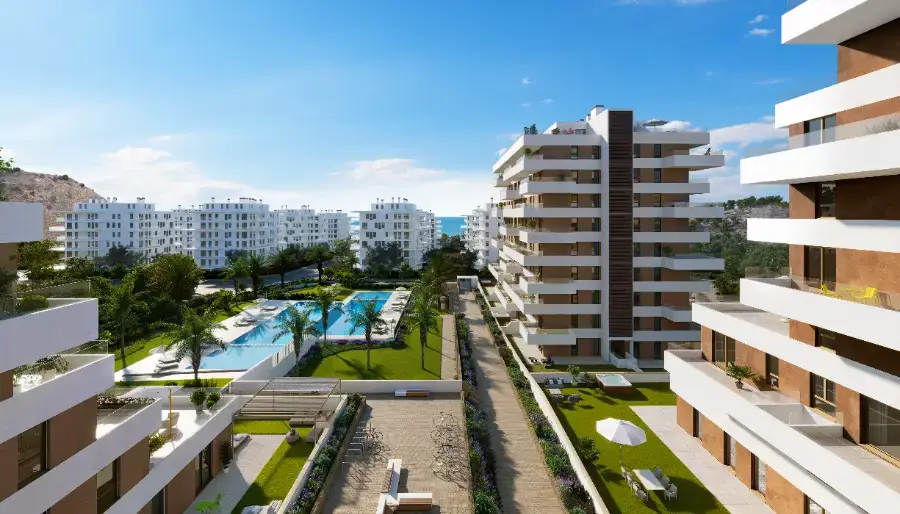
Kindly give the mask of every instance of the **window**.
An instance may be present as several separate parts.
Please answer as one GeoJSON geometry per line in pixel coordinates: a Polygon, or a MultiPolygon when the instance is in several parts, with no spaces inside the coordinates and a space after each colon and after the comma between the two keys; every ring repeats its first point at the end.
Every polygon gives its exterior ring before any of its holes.
{"type": "Polygon", "coordinates": [[[816,335],[815,346],[822,348],[833,353],[836,351],[836,334],[829,330],[815,327],[816,335]]]}
{"type": "Polygon", "coordinates": [[[662,255],[662,244],[660,243],[654,243],[653,248],[653,256],[656,257],[661,257],[662,255]]]}
{"type": "Polygon", "coordinates": [[[694,436],[702,441],[702,430],[701,415],[698,409],[693,409],[693,426],[694,436]]]}
{"type": "Polygon", "coordinates": [[[48,470],[47,453],[47,422],[44,422],[18,435],[18,472],[19,490],[39,477],[48,470]]]}
{"type": "Polygon", "coordinates": [[[576,146],[571,146],[570,149],[570,159],[578,159],[578,147],[576,146]]]}
{"type": "Polygon", "coordinates": [[[778,389],[779,383],[779,359],[766,353],[766,382],[768,386],[774,389],[778,389]]]}
{"type": "Polygon", "coordinates": [[[900,410],[881,403],[869,398],[865,398],[866,408],[864,422],[865,437],[864,442],[869,445],[895,459],[900,459],[900,410]]]}
{"type": "Polygon", "coordinates": [[[735,363],[736,347],[736,340],[718,332],[713,332],[713,362],[717,365],[724,367],[728,362],[735,363]]]}
{"type": "Polygon", "coordinates": [[[109,464],[97,474],[97,510],[98,514],[106,511],[115,503],[118,498],[118,459],[109,464]]]}
{"type": "Polygon", "coordinates": [[[725,464],[735,470],[736,465],[735,463],[736,455],[736,442],[728,433],[724,434],[725,440],[725,464]]]}
{"type": "Polygon", "coordinates": [[[657,282],[662,280],[661,276],[662,272],[661,268],[653,268],[653,280],[657,282]]]}
{"type": "Polygon", "coordinates": [[[766,474],[767,466],[764,462],[754,455],[752,458],[751,468],[752,466],[752,489],[756,490],[765,496],[766,492],[766,474]]]}
{"type": "Polygon", "coordinates": [[[662,306],[662,293],[660,292],[655,292],[654,295],[654,301],[653,305],[656,306],[662,306]]]}
{"type": "Polygon", "coordinates": [[[818,287],[823,284],[833,291],[836,286],[836,250],[833,248],[827,248],[812,246],[805,246],[805,252],[804,273],[806,278],[812,287],[818,287]]]}
{"type": "Polygon", "coordinates": [[[211,467],[212,443],[202,450],[200,454],[195,458],[196,490],[198,493],[208,484],[211,479],[211,467]]]}
{"type": "Polygon", "coordinates": [[[633,306],[640,306],[642,305],[641,300],[641,294],[639,293],[633,293],[633,306]]]}
{"type": "Polygon", "coordinates": [[[661,158],[662,156],[662,151],[661,144],[654,144],[653,147],[653,157],[656,158],[661,158]]]}
{"type": "Polygon", "coordinates": [[[578,328],[579,325],[578,320],[578,315],[574,314],[570,316],[570,327],[573,328],[578,328]]]}
{"type": "Polygon", "coordinates": [[[661,168],[654,168],[653,172],[654,176],[654,180],[653,178],[654,183],[662,183],[662,172],[661,168]]]}
{"type": "Polygon", "coordinates": [[[803,130],[804,134],[804,146],[816,145],[824,143],[832,142],[836,140],[836,115],[831,115],[823,118],[818,118],[804,122],[803,130]]]}
{"type": "Polygon", "coordinates": [[[595,145],[593,146],[592,147],[592,159],[600,159],[601,157],[601,150],[600,146],[595,145]]]}
{"type": "Polygon", "coordinates": [[[662,330],[662,318],[658,317],[653,317],[654,323],[654,327],[653,327],[655,331],[659,331],[662,330]]]}
{"type": "Polygon", "coordinates": [[[638,144],[633,144],[633,158],[640,158],[640,145],[638,144]]]}
{"type": "Polygon", "coordinates": [[[578,345],[576,344],[571,346],[570,347],[570,355],[573,356],[578,356],[578,345]]]}
{"type": "Polygon", "coordinates": [[[641,183],[640,176],[640,170],[636,168],[633,172],[633,183],[638,184],[636,183],[641,183]]]}
{"type": "Polygon", "coordinates": [[[806,510],[807,514],[827,514],[824,508],[823,508],[813,500],[806,496],[807,504],[806,510]]]}
{"type": "Polygon", "coordinates": [[[661,232],[661,220],[660,218],[657,218],[653,219],[653,232],[661,232]]]}
{"type": "Polygon", "coordinates": [[[811,374],[813,388],[812,401],[812,407],[832,416],[836,413],[836,386],[834,382],[814,374],[811,374]]]}
{"type": "Polygon", "coordinates": [[[831,218],[835,217],[835,182],[825,182],[823,183],[818,183],[816,193],[816,218],[831,218]]]}
{"type": "Polygon", "coordinates": [[[637,257],[641,256],[641,245],[638,243],[634,243],[633,246],[633,257],[637,257]]]}

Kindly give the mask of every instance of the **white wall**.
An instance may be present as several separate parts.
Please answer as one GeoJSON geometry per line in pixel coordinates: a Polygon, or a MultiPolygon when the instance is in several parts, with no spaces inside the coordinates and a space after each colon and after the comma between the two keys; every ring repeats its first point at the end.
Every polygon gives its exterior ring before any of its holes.
{"type": "Polygon", "coordinates": [[[0,321],[0,373],[19,366],[31,363],[40,358],[46,357],[94,340],[98,339],[98,299],[80,299],[76,300],[50,299],[51,308],[16,316],[0,321]]]}
{"type": "Polygon", "coordinates": [[[14,243],[39,241],[44,239],[44,229],[43,204],[37,203],[9,202],[0,202],[0,243],[14,243]]]}

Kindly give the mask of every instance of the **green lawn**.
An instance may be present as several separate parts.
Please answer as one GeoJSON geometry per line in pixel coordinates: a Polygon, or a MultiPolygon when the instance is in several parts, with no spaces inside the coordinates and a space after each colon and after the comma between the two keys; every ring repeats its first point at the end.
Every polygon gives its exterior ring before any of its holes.
{"type": "Polygon", "coordinates": [[[283,441],[256,478],[232,512],[234,514],[240,514],[244,507],[256,505],[266,505],[275,500],[283,500],[290,490],[312,450],[314,445],[303,441],[311,428],[298,428],[301,439],[292,444],[283,441]]]}
{"type": "Polygon", "coordinates": [[[216,315],[216,321],[220,323],[229,318],[236,315],[240,314],[243,310],[252,305],[255,304],[255,301],[249,301],[247,302],[241,302],[237,304],[236,308],[231,311],[230,313],[220,312],[216,315]]]}
{"type": "Polygon", "coordinates": [[[366,370],[366,350],[349,350],[325,357],[318,365],[301,370],[301,376],[326,377],[356,380],[440,380],[442,339],[440,335],[443,319],[438,319],[438,334],[428,332],[425,359],[425,370],[421,366],[421,348],[418,330],[413,330],[405,336],[405,345],[399,348],[381,348],[371,350],[371,370],[366,370]]]}
{"type": "MultiPolygon", "coordinates": [[[[116,385],[131,386],[163,386],[168,385],[169,382],[177,382],[177,385],[183,386],[186,380],[137,380],[135,381],[124,381],[116,382],[116,385]]],[[[215,387],[223,387],[229,383],[232,379],[228,378],[216,378],[212,379],[206,378],[201,378],[201,380],[213,380],[215,384],[215,387]]]]}
{"type": "MultiPolygon", "coordinates": [[[[338,286],[331,286],[335,292],[337,300],[340,301],[344,300],[347,297],[354,292],[354,290],[345,288],[338,286]]],[[[322,286],[315,286],[313,287],[297,289],[290,290],[290,293],[297,293],[316,294],[321,287],[322,286]]]]}
{"type": "Polygon", "coordinates": [[[726,513],[727,511],[681,462],[640,419],[629,406],[675,405],[675,395],[669,389],[667,384],[649,384],[635,387],[634,391],[627,395],[608,396],[596,388],[563,388],[563,394],[580,393],[583,399],[577,406],[557,405],[556,409],[571,440],[577,444],[578,437],[592,437],[601,455],[595,463],[587,463],[587,468],[606,505],[613,514],[649,511],[680,513],[726,513]],[[649,492],[651,503],[645,504],[632,495],[621,475],[618,446],[610,442],[595,432],[595,422],[609,417],[630,421],[645,430],[648,442],[636,447],[623,447],[623,457],[628,468],[635,469],[651,469],[658,465],[678,488],[678,499],[668,502],[658,492],[649,492]]]}
{"type": "Polygon", "coordinates": [[[261,434],[286,434],[291,428],[287,420],[264,420],[238,419],[234,421],[234,433],[261,434]]]}

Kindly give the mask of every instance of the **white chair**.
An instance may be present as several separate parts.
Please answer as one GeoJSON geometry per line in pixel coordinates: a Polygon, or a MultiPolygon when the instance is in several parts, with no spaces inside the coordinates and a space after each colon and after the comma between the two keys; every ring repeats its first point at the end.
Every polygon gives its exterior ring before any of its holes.
{"type": "Polygon", "coordinates": [[[659,479],[663,476],[663,472],[660,467],[658,467],[658,466],[654,468],[652,472],[657,479],[659,479]]]}
{"type": "Polygon", "coordinates": [[[642,500],[642,501],[647,502],[649,499],[649,495],[644,491],[640,489],[639,489],[635,491],[635,496],[642,500]]]}
{"type": "Polygon", "coordinates": [[[668,487],[671,483],[670,478],[664,475],[659,479],[662,486],[664,487],[668,487]]]}
{"type": "Polygon", "coordinates": [[[678,489],[676,488],[678,487],[673,484],[671,484],[664,492],[665,497],[667,501],[671,500],[672,499],[677,499],[678,489]]]}

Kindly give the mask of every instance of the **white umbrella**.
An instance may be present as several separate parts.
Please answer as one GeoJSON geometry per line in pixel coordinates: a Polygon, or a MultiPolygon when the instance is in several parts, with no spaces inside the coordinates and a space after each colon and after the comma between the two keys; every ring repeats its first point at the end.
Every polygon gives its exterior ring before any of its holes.
{"type": "Polygon", "coordinates": [[[611,442],[619,444],[620,467],[623,465],[622,454],[622,445],[635,446],[642,444],[646,441],[646,435],[644,430],[630,422],[613,418],[607,418],[596,422],[596,431],[605,438],[611,442]]]}

